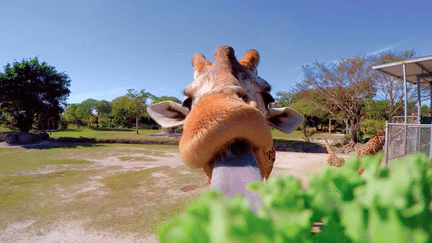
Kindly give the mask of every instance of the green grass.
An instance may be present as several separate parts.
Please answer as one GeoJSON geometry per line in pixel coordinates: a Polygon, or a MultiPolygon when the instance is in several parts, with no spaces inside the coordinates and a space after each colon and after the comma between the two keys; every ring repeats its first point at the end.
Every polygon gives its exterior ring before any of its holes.
{"type": "Polygon", "coordinates": [[[10,222],[29,220],[36,220],[35,226],[47,226],[58,220],[61,215],[69,209],[63,202],[62,194],[74,189],[73,186],[78,184],[93,173],[89,171],[58,171],[53,173],[11,176],[4,177],[0,179],[0,229],[4,229],[10,222]]]}
{"type": "Polygon", "coordinates": [[[78,165],[91,164],[93,160],[106,158],[112,156],[130,156],[131,153],[142,155],[142,160],[146,160],[150,156],[164,157],[169,156],[169,152],[177,151],[178,147],[176,146],[160,145],[139,145],[117,144],[94,144],[91,146],[86,147],[82,146],[78,146],[75,148],[57,148],[41,150],[5,149],[4,148],[0,149],[0,176],[5,173],[15,172],[25,170],[31,170],[44,168],[50,165],[78,165]]]}
{"type": "Polygon", "coordinates": [[[69,149],[65,149],[57,148],[58,149],[40,150],[34,150],[12,149],[0,149],[0,176],[5,173],[5,174],[9,174],[13,172],[25,170],[32,170],[37,169],[44,168],[50,165],[76,165],[91,164],[92,162],[83,158],[79,158],[75,157],[73,153],[69,149]]]}
{"type": "Polygon", "coordinates": [[[3,132],[9,132],[12,131],[8,128],[0,125],[0,133],[3,132]]]}
{"type": "Polygon", "coordinates": [[[152,130],[140,129],[137,135],[135,129],[101,129],[99,130],[87,128],[82,128],[80,129],[67,129],[62,131],[50,132],[50,137],[55,138],[63,137],[67,137],[80,138],[80,137],[102,139],[119,139],[138,140],[142,139],[147,138],[151,135],[160,132],[160,130],[152,130]]]}
{"type": "Polygon", "coordinates": [[[199,170],[191,170],[183,166],[173,168],[166,166],[134,171],[125,171],[118,167],[102,166],[94,167],[94,160],[102,161],[110,157],[115,156],[120,159],[135,159],[139,162],[152,160],[156,157],[163,158],[178,150],[178,146],[156,145],[97,144],[87,147],[80,146],[73,148],[60,148],[40,150],[30,150],[11,148],[0,149],[0,230],[5,229],[9,223],[30,220],[36,222],[28,229],[34,232],[43,232],[59,222],[68,221],[83,221],[87,227],[121,233],[129,232],[145,235],[153,232],[155,226],[169,219],[183,209],[185,205],[196,197],[199,190],[188,192],[184,192],[180,190],[183,186],[194,184],[200,188],[206,188],[206,176],[199,170]]]}
{"type": "MultiPolygon", "coordinates": [[[[173,141],[174,140],[178,141],[180,139],[153,137],[151,135],[162,132],[164,130],[156,130],[140,129],[138,135],[134,128],[128,129],[93,129],[86,127],[80,127],[82,128],[68,129],[62,131],[50,132],[50,137],[53,138],[69,137],[72,138],[88,138],[106,140],[130,140],[134,141],[143,140],[159,142],[173,141]]],[[[295,131],[289,134],[286,134],[276,129],[272,129],[271,133],[275,139],[298,140],[304,140],[304,135],[303,131],[295,131]]],[[[330,134],[322,132],[316,132],[312,137],[312,139],[336,139],[342,136],[338,134],[330,134]]],[[[2,127],[0,125],[0,132],[5,131],[3,132],[10,131],[8,128],[2,127]]]]}
{"type": "Polygon", "coordinates": [[[104,207],[97,207],[89,211],[89,215],[95,215],[98,220],[93,220],[93,225],[97,227],[108,228],[116,231],[118,230],[139,233],[140,232],[153,232],[155,224],[150,222],[163,222],[169,220],[174,215],[184,208],[186,204],[196,197],[188,195],[180,190],[182,186],[193,183],[201,187],[205,187],[205,177],[201,171],[192,171],[183,166],[175,168],[164,166],[141,171],[131,172],[120,172],[101,180],[110,193],[109,196],[104,197],[104,207]],[[188,172],[186,175],[182,172],[188,172]]]}

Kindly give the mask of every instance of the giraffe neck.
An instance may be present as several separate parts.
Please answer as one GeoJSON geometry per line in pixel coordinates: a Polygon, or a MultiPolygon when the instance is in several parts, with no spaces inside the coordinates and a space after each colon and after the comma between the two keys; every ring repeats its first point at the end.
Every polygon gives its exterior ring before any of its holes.
{"type": "Polygon", "coordinates": [[[333,150],[330,146],[326,140],[324,140],[325,144],[327,150],[330,155],[334,155],[335,157],[335,154],[333,150]]]}

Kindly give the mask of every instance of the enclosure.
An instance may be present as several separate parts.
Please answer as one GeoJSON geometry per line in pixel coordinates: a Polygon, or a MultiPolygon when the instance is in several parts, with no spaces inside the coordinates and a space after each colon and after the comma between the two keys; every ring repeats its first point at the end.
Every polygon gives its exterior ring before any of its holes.
{"type": "Polygon", "coordinates": [[[423,117],[421,111],[421,103],[422,99],[420,90],[422,85],[428,85],[430,90],[429,98],[431,103],[429,107],[432,107],[432,79],[432,56],[423,57],[396,62],[375,66],[372,68],[374,69],[404,81],[404,116],[396,117],[386,123],[385,156],[386,164],[393,159],[402,157],[408,154],[414,154],[422,152],[431,157],[432,153],[431,139],[432,129],[430,122],[432,118],[432,111],[431,118],[423,117]],[[417,85],[417,113],[413,116],[408,116],[407,82],[417,85]]]}

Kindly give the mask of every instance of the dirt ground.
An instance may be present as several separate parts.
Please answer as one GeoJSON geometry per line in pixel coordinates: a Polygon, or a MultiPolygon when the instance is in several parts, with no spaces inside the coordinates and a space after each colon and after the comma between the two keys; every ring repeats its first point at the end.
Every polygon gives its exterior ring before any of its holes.
{"type": "MultiPolygon", "coordinates": [[[[98,231],[85,228],[85,222],[76,221],[74,222],[60,222],[49,230],[44,230],[36,232],[29,231],[27,228],[33,224],[32,220],[12,223],[6,227],[6,229],[0,231],[0,242],[157,242],[156,236],[152,234],[144,237],[133,234],[115,234],[111,232],[98,231]]],[[[322,153],[277,152],[275,165],[271,176],[293,175],[301,180],[303,187],[307,187],[310,179],[312,175],[321,173],[325,167],[328,154],[322,153]]],[[[183,166],[178,152],[170,152],[171,156],[158,158],[156,161],[132,161],[128,162],[122,161],[115,157],[111,157],[103,159],[94,160],[93,168],[98,167],[105,168],[108,166],[120,166],[122,171],[130,171],[143,170],[160,166],[169,166],[174,168],[179,166],[183,166]]],[[[203,192],[206,188],[197,188],[196,193],[203,192]]],[[[347,158],[349,155],[338,154],[340,157],[347,158]]],[[[4,144],[0,144],[3,147],[9,147],[4,144]]]]}

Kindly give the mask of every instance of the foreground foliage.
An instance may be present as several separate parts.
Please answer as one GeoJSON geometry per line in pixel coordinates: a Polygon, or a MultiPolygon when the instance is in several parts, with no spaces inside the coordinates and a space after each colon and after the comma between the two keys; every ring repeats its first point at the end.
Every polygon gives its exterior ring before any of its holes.
{"type": "Polygon", "coordinates": [[[251,184],[250,189],[258,191],[263,201],[263,208],[256,215],[250,210],[247,202],[241,196],[230,200],[214,191],[209,191],[191,205],[179,217],[158,228],[160,242],[393,242],[430,242],[432,229],[431,193],[432,173],[428,170],[431,160],[424,155],[412,156],[392,163],[390,167],[380,168],[381,155],[373,157],[367,157],[361,160],[353,159],[339,169],[328,167],[322,175],[312,178],[308,192],[302,189],[298,180],[290,176],[283,178],[272,178],[268,181],[251,184]],[[318,233],[311,232],[312,223],[321,221],[323,225],[318,233]],[[358,164],[367,169],[362,176],[357,173],[358,164]]]}

